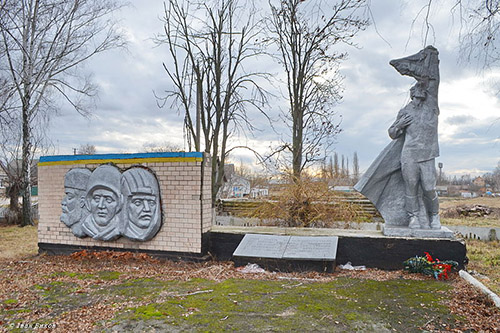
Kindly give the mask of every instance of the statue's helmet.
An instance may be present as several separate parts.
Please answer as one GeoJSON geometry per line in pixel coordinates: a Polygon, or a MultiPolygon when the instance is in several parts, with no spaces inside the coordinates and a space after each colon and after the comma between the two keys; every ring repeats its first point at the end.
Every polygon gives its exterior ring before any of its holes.
{"type": "Polygon", "coordinates": [[[133,168],[124,172],[122,176],[122,183],[121,185],[122,193],[126,199],[129,195],[139,194],[147,194],[151,195],[158,196],[159,194],[158,182],[153,173],[143,168],[133,168]]]}
{"type": "Polygon", "coordinates": [[[121,174],[119,170],[115,167],[111,165],[101,165],[94,170],[91,175],[88,182],[87,187],[87,197],[90,196],[95,189],[100,188],[108,189],[113,192],[114,192],[117,197],[120,197],[120,182],[121,174]]]}
{"type": "Polygon", "coordinates": [[[68,171],[65,176],[64,181],[64,188],[71,188],[79,190],[86,190],[88,181],[91,175],[91,171],[89,169],[81,168],[75,168],[68,171]]]}

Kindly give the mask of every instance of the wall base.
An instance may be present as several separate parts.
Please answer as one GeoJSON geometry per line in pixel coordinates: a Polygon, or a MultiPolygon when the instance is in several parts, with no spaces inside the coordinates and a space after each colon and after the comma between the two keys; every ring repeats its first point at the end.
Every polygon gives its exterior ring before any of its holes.
{"type": "MultiPolygon", "coordinates": [[[[336,260],[336,264],[344,264],[350,261],[354,266],[363,265],[369,268],[376,268],[386,270],[398,270],[403,268],[403,262],[412,257],[419,256],[423,256],[425,252],[429,252],[433,258],[438,258],[442,260],[453,260],[459,263],[459,269],[464,269],[468,262],[466,254],[466,246],[464,240],[452,239],[422,239],[380,236],[374,237],[364,235],[361,231],[358,235],[336,235],[339,236],[336,260]]],[[[220,230],[210,232],[210,241],[209,250],[211,255],[218,260],[234,260],[232,254],[244,237],[244,233],[238,232],[225,231],[220,230]]],[[[254,233],[259,232],[251,227],[248,233],[254,233]]],[[[336,232],[332,229],[332,235],[336,232]]],[[[321,230],[325,232],[328,230],[321,230]]]]}
{"type": "MultiPolygon", "coordinates": [[[[243,228],[237,231],[218,227],[216,231],[205,233],[202,238],[203,248],[203,253],[174,252],[134,249],[121,249],[93,246],[83,246],[43,243],[38,243],[40,253],[44,252],[50,255],[66,255],[83,250],[103,251],[107,250],[125,252],[145,253],[158,258],[177,261],[203,262],[213,259],[223,261],[234,261],[236,266],[246,265],[248,263],[257,263],[270,270],[287,271],[314,271],[329,272],[334,270],[335,264],[343,264],[350,262],[355,266],[363,265],[369,268],[376,268],[386,270],[398,270],[403,268],[403,262],[411,257],[422,256],[428,251],[432,257],[444,260],[453,260],[459,263],[459,269],[464,269],[468,262],[465,241],[458,239],[425,239],[394,237],[383,236],[381,232],[375,236],[360,232],[341,233],[334,229],[302,230],[298,232],[311,231],[319,232],[323,235],[334,235],[339,237],[337,250],[336,261],[332,262],[293,260],[284,261],[249,258],[233,258],[233,254],[246,233],[273,233],[265,228],[243,228]]],[[[288,228],[288,234],[292,234],[288,228]]]]}
{"type": "Polygon", "coordinates": [[[50,255],[67,255],[84,250],[93,251],[108,251],[123,252],[144,253],[156,258],[167,260],[180,261],[203,262],[207,261],[211,259],[209,255],[201,253],[176,252],[138,249],[116,248],[109,247],[89,246],[81,246],[61,244],[38,243],[39,253],[44,253],[50,255]]]}

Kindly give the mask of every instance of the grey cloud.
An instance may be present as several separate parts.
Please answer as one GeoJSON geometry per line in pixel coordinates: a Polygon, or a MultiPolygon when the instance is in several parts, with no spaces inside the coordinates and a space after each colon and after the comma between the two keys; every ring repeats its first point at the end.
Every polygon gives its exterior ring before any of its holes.
{"type": "MultiPolygon", "coordinates": [[[[168,141],[183,142],[182,117],[169,102],[163,110],[157,107],[153,91],[161,95],[171,86],[161,62],[169,62],[168,55],[164,47],[155,47],[151,39],[154,35],[162,32],[162,24],[158,17],[162,17],[163,6],[161,1],[148,0],[122,10],[115,15],[123,17],[121,24],[130,34],[129,50],[116,50],[94,59],[85,67],[94,74],[94,80],[100,87],[99,98],[95,100],[95,116],[88,120],[79,116],[65,104],[61,112],[61,116],[53,118],[50,134],[61,154],[71,154],[72,148],[86,142],[102,147],[102,152],[131,152],[139,150],[145,137],[158,141],[168,141]]],[[[343,132],[338,136],[335,151],[352,159],[353,152],[357,150],[361,169],[366,169],[373,160],[389,141],[387,130],[399,110],[408,100],[408,91],[413,82],[411,78],[402,77],[388,64],[389,60],[417,52],[422,46],[421,30],[418,21],[410,37],[411,22],[416,8],[427,1],[395,2],[391,0],[372,1],[372,10],[378,30],[372,25],[355,40],[361,48],[348,47],[349,59],[341,66],[341,72],[345,77],[345,90],[343,102],[335,108],[342,117],[343,132]]],[[[487,121],[475,121],[472,114],[460,114],[447,119],[447,124],[457,126],[457,131],[451,139],[462,143],[441,142],[441,159],[445,164],[445,172],[469,168],[473,165],[482,170],[495,167],[499,156],[500,148],[492,143],[498,136],[500,125],[489,129],[496,115],[487,121]]],[[[441,68],[441,82],[464,78],[476,74],[473,70],[457,64],[457,39],[452,39],[447,19],[435,22],[436,40],[429,39],[440,50],[441,68]]],[[[249,141],[270,141],[289,136],[289,129],[278,117],[280,110],[286,110],[288,104],[281,98],[281,93],[268,83],[262,83],[277,96],[270,99],[270,105],[266,108],[274,120],[275,131],[271,130],[269,122],[256,111],[249,109],[248,117],[259,130],[252,133],[245,132],[249,141]]],[[[279,77],[281,69],[275,62],[262,58],[252,64],[279,77]]],[[[441,100],[441,109],[452,107],[454,102],[441,100]]],[[[244,152],[235,152],[234,156],[239,156],[246,161],[251,159],[244,152]]],[[[447,13],[441,12],[439,18],[445,17],[447,13]]]]}
{"type": "Polygon", "coordinates": [[[458,116],[453,116],[447,119],[446,122],[447,124],[454,125],[463,125],[469,123],[475,118],[469,115],[456,115],[458,116]]]}

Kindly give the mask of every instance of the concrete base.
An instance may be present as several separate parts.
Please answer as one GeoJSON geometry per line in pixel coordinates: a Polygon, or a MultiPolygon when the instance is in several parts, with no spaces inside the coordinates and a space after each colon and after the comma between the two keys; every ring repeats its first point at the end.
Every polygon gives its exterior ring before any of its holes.
{"type": "Polygon", "coordinates": [[[454,237],[453,232],[449,229],[445,227],[441,227],[441,229],[413,229],[406,227],[398,227],[384,226],[383,231],[383,235],[391,237],[407,237],[426,238],[430,238],[451,239],[454,237]]]}
{"type": "MultiPolygon", "coordinates": [[[[458,262],[459,269],[463,269],[467,263],[465,242],[459,239],[451,238],[436,238],[398,237],[384,236],[381,231],[369,231],[338,229],[290,228],[266,227],[236,227],[214,226],[210,232],[209,251],[210,255],[218,260],[234,260],[239,258],[232,257],[234,252],[242,240],[245,234],[257,234],[315,236],[339,236],[336,260],[336,264],[344,264],[350,261],[353,266],[363,265],[369,268],[375,268],[387,270],[398,270],[403,268],[403,261],[415,256],[423,256],[426,251],[432,256],[443,260],[453,260],[458,262]]],[[[282,270],[295,270],[294,264],[287,267],[278,267],[282,270]]],[[[254,260],[248,260],[237,264],[244,265],[254,260]]],[[[313,270],[319,270],[316,268],[307,268],[313,270]]],[[[324,271],[324,266],[318,268],[324,271]]]]}

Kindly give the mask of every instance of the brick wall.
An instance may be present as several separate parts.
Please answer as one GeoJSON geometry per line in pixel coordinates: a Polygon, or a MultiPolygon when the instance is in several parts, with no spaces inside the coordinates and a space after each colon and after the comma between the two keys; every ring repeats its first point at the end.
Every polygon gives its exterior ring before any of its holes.
{"type": "Polygon", "coordinates": [[[211,169],[210,158],[207,154],[195,153],[153,153],[149,154],[90,155],[84,156],[75,155],[42,157],[38,166],[39,208],[38,243],[44,243],[94,247],[95,246],[123,249],[135,249],[159,251],[194,253],[202,253],[202,234],[209,231],[212,219],[211,198],[211,169]],[[89,237],[79,238],[73,235],[70,229],[60,221],[61,209],[61,202],[64,197],[64,177],[67,171],[76,167],[94,169],[100,165],[109,162],[114,164],[123,171],[133,166],[144,166],[150,169],[156,176],[159,183],[163,217],[162,227],[153,239],[143,242],[133,241],[123,237],[111,242],[98,241],[89,237]]]}

